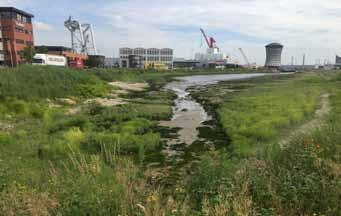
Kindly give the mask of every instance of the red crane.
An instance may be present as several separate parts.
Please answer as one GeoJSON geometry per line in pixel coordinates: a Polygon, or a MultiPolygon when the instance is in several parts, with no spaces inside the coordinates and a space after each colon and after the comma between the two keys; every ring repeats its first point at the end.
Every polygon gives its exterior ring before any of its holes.
{"type": "Polygon", "coordinates": [[[202,29],[200,29],[204,37],[209,48],[217,48],[216,44],[216,40],[212,37],[210,37],[208,38],[204,30],[202,29]]]}

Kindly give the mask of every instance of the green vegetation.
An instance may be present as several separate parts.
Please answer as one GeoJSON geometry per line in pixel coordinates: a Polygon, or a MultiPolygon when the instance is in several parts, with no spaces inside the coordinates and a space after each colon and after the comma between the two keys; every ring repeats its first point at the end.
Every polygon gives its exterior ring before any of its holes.
{"type": "MultiPolygon", "coordinates": [[[[163,142],[158,127],[158,121],[170,119],[173,96],[172,92],[160,91],[160,87],[176,76],[207,73],[207,71],[181,71],[169,72],[92,69],[81,71],[63,68],[26,66],[21,68],[0,70],[0,215],[315,215],[340,215],[341,175],[341,89],[341,74],[337,72],[301,74],[222,83],[193,93],[194,97],[205,104],[217,117],[230,142],[225,148],[215,148],[203,153],[198,161],[176,170],[178,178],[167,179],[169,169],[163,166],[163,158],[160,154],[163,142]],[[130,102],[116,106],[103,106],[95,102],[85,103],[88,99],[111,96],[118,90],[106,83],[114,81],[137,82],[149,82],[150,88],[142,92],[132,92],[124,96],[130,102]],[[321,94],[330,94],[331,110],[320,129],[297,135],[292,139],[287,139],[292,132],[316,117],[313,112],[321,106],[321,94]],[[60,99],[71,99],[72,103],[64,101],[60,99]]],[[[219,73],[246,72],[233,70],[214,72],[219,73]]]]}
{"type": "Polygon", "coordinates": [[[310,115],[317,109],[319,102],[321,93],[321,89],[319,85],[311,85],[301,88],[301,80],[286,82],[273,82],[258,86],[250,91],[243,92],[235,94],[223,103],[218,111],[224,129],[231,138],[233,149],[236,154],[247,155],[255,152],[259,147],[256,145],[261,145],[267,142],[272,141],[280,136],[280,129],[292,127],[300,123],[310,115]]]}
{"type": "Polygon", "coordinates": [[[35,54],[35,50],[34,47],[30,46],[28,46],[24,48],[20,53],[21,58],[27,63],[31,63],[33,62],[33,58],[35,54]]]}
{"type": "Polygon", "coordinates": [[[238,84],[229,83],[222,87],[218,85],[201,95],[201,100],[216,101],[216,95],[223,96],[225,102],[219,101],[217,110],[222,125],[231,137],[231,146],[227,149],[210,153],[203,158],[194,175],[190,177],[187,183],[188,193],[195,201],[195,206],[199,211],[203,211],[211,215],[335,215],[341,214],[339,207],[341,190],[341,177],[339,171],[341,162],[340,133],[341,116],[340,107],[341,93],[339,89],[339,73],[325,73],[296,75],[290,78],[263,78],[238,84]],[[303,134],[298,134],[287,143],[283,144],[283,140],[290,135],[290,128],[297,128],[303,123],[314,117],[313,113],[320,105],[320,96],[323,92],[331,94],[332,111],[318,130],[307,131],[303,134]],[[236,93],[232,93],[226,89],[235,88],[244,89],[236,93]]]}

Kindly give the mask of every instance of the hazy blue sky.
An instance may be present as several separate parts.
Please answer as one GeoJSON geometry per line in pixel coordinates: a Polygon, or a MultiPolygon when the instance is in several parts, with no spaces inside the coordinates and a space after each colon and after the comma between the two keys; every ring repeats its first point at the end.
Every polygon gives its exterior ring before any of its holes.
{"type": "Polygon", "coordinates": [[[315,63],[315,59],[327,59],[333,62],[336,54],[341,52],[341,0],[202,0],[71,0],[0,0],[0,6],[13,6],[35,14],[35,44],[58,45],[70,46],[70,37],[68,32],[62,25],[69,15],[94,25],[98,49],[100,53],[108,56],[117,55],[119,47],[169,47],[174,49],[176,57],[184,57],[189,58],[194,52],[203,51],[202,40],[199,28],[205,28],[208,34],[215,37],[221,50],[231,55],[232,59],[239,59],[240,63],[244,63],[237,48],[242,47],[252,61],[263,64],[265,60],[265,50],[264,45],[271,42],[279,42],[285,45],[283,64],[291,62],[291,56],[295,56],[297,62],[301,64],[303,52],[307,54],[308,63],[315,63]]]}

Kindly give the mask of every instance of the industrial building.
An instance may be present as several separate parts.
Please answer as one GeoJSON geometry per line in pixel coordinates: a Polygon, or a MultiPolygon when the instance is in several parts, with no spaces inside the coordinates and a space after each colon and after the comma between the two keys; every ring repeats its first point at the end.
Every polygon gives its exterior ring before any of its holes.
{"type": "Polygon", "coordinates": [[[23,61],[20,56],[20,52],[24,50],[25,47],[30,46],[34,46],[33,28],[32,21],[33,15],[13,7],[0,7],[0,14],[1,24],[2,38],[4,53],[4,61],[6,65],[11,66],[17,66],[23,63],[23,61]]]}
{"type": "Polygon", "coordinates": [[[63,56],[67,58],[69,62],[78,59],[80,59],[84,61],[88,59],[88,55],[82,54],[75,52],[70,48],[65,47],[61,46],[47,46],[41,45],[43,46],[36,46],[35,49],[37,50],[41,50],[46,49],[47,53],[46,54],[54,55],[58,55],[63,56]]]}
{"type": "Polygon", "coordinates": [[[105,59],[105,67],[108,68],[116,68],[120,67],[120,63],[119,65],[120,60],[119,58],[107,57],[105,59]]]}
{"type": "Polygon", "coordinates": [[[267,45],[266,46],[266,60],[265,67],[269,68],[278,69],[281,65],[281,59],[283,48],[284,46],[278,43],[272,43],[267,45]]]}
{"type": "Polygon", "coordinates": [[[120,66],[124,68],[133,68],[138,67],[142,68],[143,65],[163,65],[170,69],[173,68],[173,50],[168,48],[159,49],[155,48],[147,48],[149,49],[141,48],[133,48],[135,49],[127,48],[121,48],[119,49],[120,61],[120,66]]]}
{"type": "Polygon", "coordinates": [[[336,55],[335,66],[336,69],[340,69],[341,67],[341,57],[338,55],[336,55]]]}
{"type": "Polygon", "coordinates": [[[197,68],[199,66],[200,62],[196,60],[177,59],[174,59],[173,64],[174,69],[178,69],[185,68],[190,69],[197,68]]]}
{"type": "Polygon", "coordinates": [[[216,44],[216,40],[212,37],[208,37],[203,29],[200,29],[203,36],[206,42],[208,47],[206,53],[196,53],[195,56],[195,61],[199,61],[199,67],[207,68],[208,67],[226,67],[224,66],[228,64],[228,58],[229,58],[227,54],[221,53],[219,48],[216,44]]]}

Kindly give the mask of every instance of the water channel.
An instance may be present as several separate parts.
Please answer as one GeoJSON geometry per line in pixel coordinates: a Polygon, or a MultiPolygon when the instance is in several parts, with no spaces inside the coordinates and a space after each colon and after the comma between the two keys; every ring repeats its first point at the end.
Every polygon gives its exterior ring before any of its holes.
{"type": "Polygon", "coordinates": [[[255,73],[251,74],[237,74],[215,75],[192,76],[176,78],[176,81],[171,82],[165,86],[165,89],[173,91],[177,96],[174,102],[173,113],[173,118],[169,121],[160,122],[161,126],[178,129],[176,138],[167,140],[167,144],[163,151],[164,155],[168,158],[180,157],[184,152],[178,150],[177,146],[181,145],[190,146],[198,139],[199,132],[198,128],[202,126],[204,122],[210,121],[211,117],[201,104],[196,101],[192,98],[188,89],[192,87],[196,87],[213,85],[223,81],[241,80],[246,79],[270,75],[274,75],[267,73],[255,73]]]}

